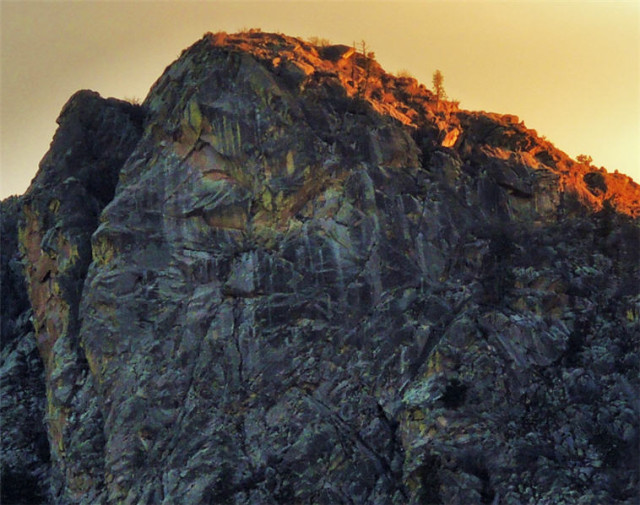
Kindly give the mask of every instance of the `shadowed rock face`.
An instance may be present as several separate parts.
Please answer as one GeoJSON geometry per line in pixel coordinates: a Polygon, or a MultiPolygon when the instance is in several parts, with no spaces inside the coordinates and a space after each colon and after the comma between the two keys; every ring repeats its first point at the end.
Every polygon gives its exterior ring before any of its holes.
{"type": "Polygon", "coordinates": [[[6,504],[25,503],[47,503],[50,470],[47,434],[44,424],[45,390],[42,362],[36,349],[34,331],[30,319],[32,313],[28,298],[25,280],[18,252],[18,218],[22,198],[12,197],[3,201],[0,205],[2,246],[0,251],[1,263],[0,306],[2,310],[2,331],[0,344],[0,416],[2,421],[0,444],[2,463],[0,479],[1,487],[1,502],[6,504]]]}
{"type": "MultiPolygon", "coordinates": [[[[84,353],[79,346],[79,306],[88,265],[92,260],[90,238],[97,226],[99,213],[113,197],[120,169],[139,139],[142,122],[141,110],[125,102],[103,99],[95,92],[83,91],[75,94],[65,106],[58,119],[59,127],[49,152],[42,161],[37,175],[24,197],[3,202],[3,244],[5,223],[21,220],[18,235],[24,263],[24,271],[11,267],[11,293],[5,296],[5,251],[3,247],[3,362],[1,366],[3,394],[3,422],[11,421],[11,430],[3,433],[3,441],[11,448],[3,465],[2,503],[30,503],[48,494],[50,472],[52,495],[62,503],[81,497],[91,504],[94,482],[103,478],[103,417],[84,353]],[[5,309],[10,318],[21,308],[23,312],[12,328],[4,325],[5,309]],[[28,294],[33,310],[25,310],[21,301],[28,294]],[[29,457],[29,467],[21,461],[25,454],[29,457]],[[42,464],[50,460],[50,469],[42,470],[42,464]],[[4,438],[15,430],[19,437],[4,438]],[[36,346],[40,359],[36,361],[34,353],[36,346]],[[45,418],[47,435],[42,429],[45,418]]],[[[11,240],[7,254],[17,255],[17,248],[11,240]]]]}
{"type": "Polygon", "coordinates": [[[513,117],[463,111],[448,103],[437,103],[431,93],[411,79],[390,77],[373,61],[344,46],[319,49],[283,35],[250,33],[242,35],[209,34],[182,54],[155,83],[141,108],[80,91],[64,108],[55,140],[22,204],[21,244],[47,394],[47,430],[51,451],[51,503],[314,503],[329,504],[510,503],[631,503],[637,492],[637,448],[638,306],[638,186],[629,179],[575,163],[513,117]]]}

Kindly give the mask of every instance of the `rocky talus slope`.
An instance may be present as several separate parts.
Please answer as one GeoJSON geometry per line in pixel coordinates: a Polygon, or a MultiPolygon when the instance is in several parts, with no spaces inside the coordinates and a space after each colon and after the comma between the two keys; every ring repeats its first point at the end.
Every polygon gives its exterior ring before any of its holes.
{"type": "Polygon", "coordinates": [[[2,431],[2,503],[92,504],[583,504],[635,504],[638,498],[640,291],[640,187],[627,177],[575,162],[513,116],[464,111],[435,97],[415,80],[388,75],[371,57],[346,46],[317,47],[284,35],[249,32],[237,35],[207,34],[168,67],[140,106],[80,91],[64,107],[54,141],[26,195],[2,202],[2,350],[0,368],[2,431]]]}

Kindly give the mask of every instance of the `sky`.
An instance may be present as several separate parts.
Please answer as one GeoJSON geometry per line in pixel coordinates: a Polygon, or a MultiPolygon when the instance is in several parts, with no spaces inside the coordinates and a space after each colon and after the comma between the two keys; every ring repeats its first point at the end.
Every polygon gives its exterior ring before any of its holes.
{"type": "Polygon", "coordinates": [[[387,72],[406,70],[430,88],[433,71],[441,69],[447,94],[465,109],[514,114],[569,155],[590,154],[595,165],[622,172],[640,181],[640,1],[585,1],[514,0],[420,1],[257,1],[60,1],[0,0],[0,198],[25,192],[52,140],[59,111],[71,95],[79,89],[93,89],[103,96],[142,100],[166,67],[207,31],[232,33],[250,27],[306,38],[316,36],[347,45],[364,40],[387,72]]]}

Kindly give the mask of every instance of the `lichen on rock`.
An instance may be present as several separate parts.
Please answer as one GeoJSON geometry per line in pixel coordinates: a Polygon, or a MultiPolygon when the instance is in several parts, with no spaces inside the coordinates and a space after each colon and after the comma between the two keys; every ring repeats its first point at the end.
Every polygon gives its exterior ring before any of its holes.
{"type": "Polygon", "coordinates": [[[319,48],[289,36],[255,32],[206,35],[168,67],[139,108],[82,91],[63,110],[55,140],[22,204],[21,240],[38,345],[44,366],[52,479],[50,503],[296,503],[343,504],[496,503],[629,503],[637,494],[637,403],[638,285],[638,185],[575,163],[513,116],[464,111],[454,104],[440,102],[416,80],[389,75],[370,57],[343,45],[319,48]]]}

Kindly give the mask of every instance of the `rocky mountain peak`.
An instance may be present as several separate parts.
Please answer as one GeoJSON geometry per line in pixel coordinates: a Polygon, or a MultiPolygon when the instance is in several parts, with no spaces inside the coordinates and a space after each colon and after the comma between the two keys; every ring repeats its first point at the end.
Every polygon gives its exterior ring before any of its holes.
{"type": "Polygon", "coordinates": [[[440,101],[414,79],[389,75],[365,49],[343,45],[318,46],[284,35],[250,31],[239,34],[207,34],[171,63],[139,107],[82,90],[62,110],[55,139],[26,195],[3,202],[2,303],[1,412],[3,419],[2,501],[8,503],[104,504],[119,503],[247,503],[392,504],[445,503],[631,503],[637,496],[637,478],[639,343],[639,188],[630,178],[575,162],[513,116],[461,110],[455,103],[440,101]]]}
{"type": "Polygon", "coordinates": [[[298,38],[251,30],[238,34],[208,34],[181,55],[154,86],[146,102],[152,111],[167,106],[167,88],[185,78],[184,84],[204,103],[219,100],[219,96],[206,90],[214,81],[198,82],[206,77],[210,62],[220,72],[220,66],[213,63],[216,58],[237,58],[237,68],[225,68],[233,77],[242,68],[239,79],[270,101],[287,100],[293,111],[300,113],[300,107],[292,106],[291,97],[300,95],[305,97],[304,118],[316,128],[331,132],[335,125],[321,123],[323,116],[310,117],[313,103],[329,98],[336,103],[347,98],[354,114],[363,107],[406,126],[428,161],[433,150],[440,150],[462,171],[473,172],[472,165],[480,158],[494,165],[503,165],[500,177],[507,191],[525,195],[532,179],[543,176],[553,179],[561,192],[569,194],[594,210],[601,210],[605,202],[622,212],[632,216],[640,216],[640,186],[627,176],[577,162],[526,126],[516,116],[460,110],[456,102],[437,100],[431,91],[411,77],[398,77],[384,71],[365,47],[330,45],[315,46],[298,38]]]}

